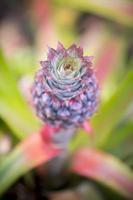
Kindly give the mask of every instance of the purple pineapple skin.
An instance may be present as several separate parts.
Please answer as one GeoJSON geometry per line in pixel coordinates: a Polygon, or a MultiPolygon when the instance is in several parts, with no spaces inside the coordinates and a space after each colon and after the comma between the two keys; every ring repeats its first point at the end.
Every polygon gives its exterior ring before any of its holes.
{"type": "Polygon", "coordinates": [[[47,61],[40,61],[41,68],[36,74],[34,82],[32,89],[33,103],[36,109],[37,114],[43,121],[56,128],[69,128],[76,127],[80,126],[95,113],[97,108],[98,102],[98,85],[96,77],[92,67],[92,56],[83,56],[83,49],[80,47],[78,47],[74,44],[67,49],[65,49],[63,45],[58,42],[57,49],[49,48],[48,52],[47,61]]]}

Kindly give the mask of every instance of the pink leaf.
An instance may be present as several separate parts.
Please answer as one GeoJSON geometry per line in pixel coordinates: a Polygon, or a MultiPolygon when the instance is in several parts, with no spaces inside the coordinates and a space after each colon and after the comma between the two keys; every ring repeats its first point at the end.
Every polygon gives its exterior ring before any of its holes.
{"type": "Polygon", "coordinates": [[[91,135],[92,133],[92,128],[89,122],[87,121],[85,121],[82,125],[83,129],[89,134],[91,135]]]}
{"type": "Polygon", "coordinates": [[[90,149],[86,148],[78,151],[74,156],[72,162],[71,169],[73,172],[89,178],[93,179],[106,185],[110,187],[126,197],[131,198],[133,197],[133,177],[131,172],[130,169],[126,166],[120,161],[116,158],[111,155],[105,153],[101,151],[94,149],[90,149]]]}
{"type": "Polygon", "coordinates": [[[27,164],[28,164],[30,168],[36,167],[51,159],[59,154],[62,150],[62,149],[57,147],[53,144],[50,141],[50,137],[53,132],[53,130],[47,126],[44,126],[40,133],[32,134],[17,147],[20,148],[23,153],[24,158],[27,160],[27,164]],[[45,136],[45,140],[44,138],[45,136]]]}

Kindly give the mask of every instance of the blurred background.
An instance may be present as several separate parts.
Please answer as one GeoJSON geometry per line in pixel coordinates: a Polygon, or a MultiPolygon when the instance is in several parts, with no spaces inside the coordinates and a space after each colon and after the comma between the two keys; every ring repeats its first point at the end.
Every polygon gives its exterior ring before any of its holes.
{"type": "MultiPolygon", "coordinates": [[[[100,85],[101,105],[105,104],[115,92],[128,73],[132,72],[133,64],[133,0],[10,0],[1,0],[0,3],[0,161],[6,156],[17,143],[28,135],[36,130],[41,126],[41,122],[36,117],[32,107],[32,101],[30,91],[35,71],[39,68],[39,61],[46,59],[47,46],[56,47],[58,41],[64,44],[65,47],[69,47],[73,42],[84,48],[84,54],[94,56],[94,66],[100,85]]],[[[110,132],[115,129],[115,133],[119,131],[124,131],[117,137],[112,134],[98,138],[98,146],[102,146],[103,149],[123,159],[131,167],[133,167],[133,105],[131,101],[125,105],[124,103],[116,112],[120,112],[122,117],[118,116],[111,128],[110,132]],[[125,148],[123,151],[123,144],[125,148]],[[99,145],[101,141],[102,145],[99,145]]],[[[104,125],[110,123],[116,113],[114,109],[107,121],[103,120],[104,125]]],[[[123,93],[127,94],[125,90],[127,88],[123,86],[123,93]]],[[[124,97],[118,95],[119,102],[124,97]]],[[[97,120],[101,117],[98,113],[96,116],[97,120]]],[[[129,86],[133,88],[132,81],[129,86]]]]}

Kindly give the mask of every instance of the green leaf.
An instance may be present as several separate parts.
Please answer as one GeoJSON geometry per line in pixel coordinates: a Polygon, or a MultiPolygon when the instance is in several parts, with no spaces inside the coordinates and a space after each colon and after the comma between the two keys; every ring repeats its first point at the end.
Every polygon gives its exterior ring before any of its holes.
{"type": "Polygon", "coordinates": [[[37,123],[32,115],[30,115],[31,112],[28,107],[26,108],[23,106],[18,107],[11,104],[7,99],[2,99],[1,97],[0,102],[0,115],[1,117],[10,128],[13,132],[13,133],[18,139],[22,139],[32,132],[35,132],[39,127],[38,123],[37,123]]]}
{"type": "Polygon", "coordinates": [[[61,149],[57,148],[52,145],[45,143],[43,139],[42,141],[42,136],[38,133],[31,135],[20,143],[1,163],[0,166],[0,196],[19,178],[31,169],[40,165],[50,160],[54,157],[60,154],[61,149]]]}
{"type": "MultiPolygon", "coordinates": [[[[118,146],[123,146],[124,142],[129,138],[130,138],[132,134],[133,137],[132,129],[133,131],[133,123],[131,122],[124,122],[126,123],[122,122],[124,123],[121,122],[115,129],[113,129],[109,137],[109,138],[106,143],[104,147],[104,149],[110,151],[110,152],[114,152],[117,151],[118,146]]],[[[123,155],[122,151],[121,154],[123,155]]],[[[125,147],[124,150],[125,152],[125,147]]]]}
{"type": "Polygon", "coordinates": [[[126,78],[119,84],[118,88],[112,96],[107,102],[102,105],[95,118],[93,118],[92,125],[93,123],[93,128],[95,132],[95,145],[100,146],[104,146],[108,140],[112,130],[118,123],[121,119],[123,117],[124,113],[129,106],[132,101],[133,97],[133,70],[130,70],[126,76],[126,78]]]}
{"type": "Polygon", "coordinates": [[[6,60],[2,52],[0,52],[0,116],[6,123],[9,126],[12,131],[12,133],[20,139],[24,138],[26,135],[32,132],[37,130],[39,126],[39,124],[33,113],[32,114],[31,110],[26,103],[22,97],[17,86],[17,80],[15,80],[14,75],[9,66],[8,67],[9,64],[6,60]]]}

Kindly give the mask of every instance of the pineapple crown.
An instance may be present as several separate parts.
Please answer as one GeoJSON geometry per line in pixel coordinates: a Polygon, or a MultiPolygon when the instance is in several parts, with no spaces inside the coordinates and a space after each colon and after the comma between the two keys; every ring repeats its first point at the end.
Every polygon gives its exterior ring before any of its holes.
{"type": "Polygon", "coordinates": [[[92,56],[88,57],[89,56],[83,56],[83,50],[80,46],[79,48],[74,44],[66,50],[62,44],[58,42],[57,48],[55,51],[53,48],[49,48],[48,54],[47,61],[40,61],[41,65],[44,70],[44,74],[46,82],[46,86],[45,86],[47,91],[53,94],[59,98],[63,100],[71,99],[76,96],[77,96],[82,93],[83,93],[83,90],[86,90],[86,79],[88,79],[92,73],[92,68],[91,70],[92,62],[92,56]]]}

